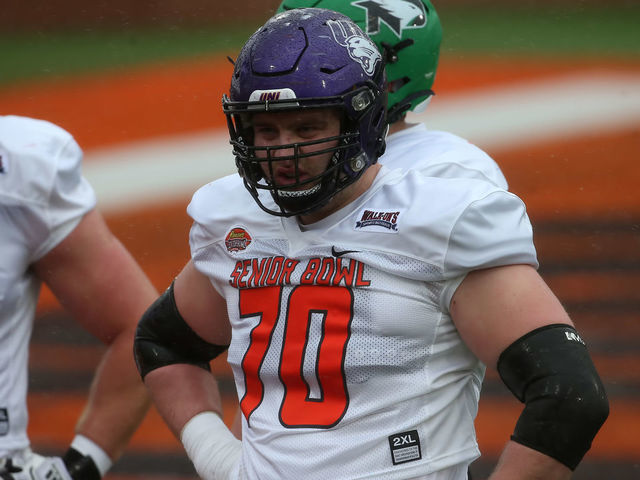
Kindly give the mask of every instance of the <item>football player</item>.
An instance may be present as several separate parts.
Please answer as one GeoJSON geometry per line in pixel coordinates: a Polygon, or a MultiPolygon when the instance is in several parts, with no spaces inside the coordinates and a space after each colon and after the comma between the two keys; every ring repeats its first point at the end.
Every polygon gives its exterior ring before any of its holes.
{"type": "Polygon", "coordinates": [[[566,479],[582,458],[608,413],[607,397],[587,350],[560,303],[539,276],[531,226],[522,200],[482,179],[429,177],[419,168],[390,168],[377,162],[386,145],[386,85],[382,57],[361,29],[346,16],[326,9],[300,8],[276,15],[250,37],[235,62],[229,95],[222,99],[239,174],[213,181],[196,192],[187,210],[194,221],[190,235],[192,258],[168,289],[140,319],[134,347],[138,367],[163,417],[181,441],[203,479],[365,479],[464,480],[470,463],[479,455],[473,424],[486,365],[496,369],[525,407],[492,479],[566,479]],[[218,392],[208,363],[227,348],[242,412],[242,442],[235,438],[220,419],[218,392]]]}
{"type": "MultiPolygon", "coordinates": [[[[496,162],[478,147],[451,133],[429,129],[422,123],[409,123],[406,119],[406,113],[412,111],[418,113],[424,111],[434,95],[432,88],[436,75],[442,37],[442,29],[439,17],[432,3],[428,0],[379,0],[346,2],[339,0],[284,0],[278,8],[278,12],[285,12],[295,8],[314,7],[330,9],[347,15],[369,35],[379,49],[385,62],[387,78],[389,132],[386,138],[386,149],[379,162],[393,168],[421,168],[426,175],[455,178],[475,178],[488,181],[501,188],[508,189],[508,183],[496,162]]],[[[240,432],[240,417],[238,413],[234,419],[233,430],[237,436],[240,432]]]]}
{"type": "Polygon", "coordinates": [[[128,440],[144,416],[150,403],[146,390],[140,381],[131,353],[135,327],[140,316],[158,295],[156,290],[128,252],[109,230],[102,216],[97,210],[94,191],[80,173],[82,152],[70,134],[49,122],[18,116],[0,116],[0,295],[0,478],[7,480],[99,480],[121,454],[128,440]],[[41,282],[46,284],[64,307],[83,327],[108,346],[93,381],[86,406],[76,427],[76,435],[64,457],[44,457],[31,451],[27,430],[28,349],[41,282]]]}

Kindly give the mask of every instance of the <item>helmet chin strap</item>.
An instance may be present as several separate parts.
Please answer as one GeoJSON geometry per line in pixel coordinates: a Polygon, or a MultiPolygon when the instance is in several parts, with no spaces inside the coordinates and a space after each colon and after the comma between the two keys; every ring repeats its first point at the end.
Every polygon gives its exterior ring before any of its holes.
{"type": "MultiPolygon", "coordinates": [[[[276,196],[286,203],[292,202],[289,207],[295,207],[300,205],[294,205],[296,201],[304,202],[313,201],[314,196],[321,196],[323,187],[323,181],[320,182],[306,189],[298,190],[289,190],[278,188],[276,196]]],[[[334,152],[328,165],[327,170],[334,168],[339,161],[339,152],[334,152]]],[[[332,198],[329,197],[319,202],[312,208],[305,210],[310,211],[323,207],[332,198]]],[[[288,210],[287,205],[281,204],[276,199],[276,203],[285,210],[288,210]]]]}
{"type": "MultiPolygon", "coordinates": [[[[316,194],[320,191],[322,187],[322,183],[320,182],[306,189],[296,190],[287,190],[278,188],[278,196],[283,198],[292,199],[306,197],[316,194]]],[[[328,168],[332,168],[330,166],[336,164],[339,156],[338,152],[334,152],[331,158],[328,168]]]]}

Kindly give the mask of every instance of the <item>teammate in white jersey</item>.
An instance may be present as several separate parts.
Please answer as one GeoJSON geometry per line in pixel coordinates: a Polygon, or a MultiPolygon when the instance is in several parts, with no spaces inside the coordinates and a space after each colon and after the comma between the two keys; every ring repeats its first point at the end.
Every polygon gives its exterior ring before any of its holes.
{"type": "Polygon", "coordinates": [[[348,16],[369,36],[383,56],[387,78],[389,132],[386,138],[386,149],[379,162],[392,168],[420,168],[426,175],[447,178],[475,178],[488,181],[501,188],[508,189],[507,181],[496,162],[478,147],[451,133],[428,129],[424,123],[408,123],[406,116],[407,112],[419,113],[424,111],[434,95],[432,88],[436,77],[442,36],[442,26],[434,5],[428,0],[283,0],[277,11],[282,12],[296,8],[313,7],[330,9],[348,16]]]}
{"type": "Polygon", "coordinates": [[[518,197],[483,180],[432,177],[417,169],[389,168],[376,162],[385,148],[386,106],[384,71],[380,53],[362,30],[344,15],[324,9],[306,8],[275,15],[247,41],[236,60],[229,96],[222,99],[239,173],[208,184],[196,192],[187,210],[194,220],[190,236],[191,259],[169,288],[140,319],[134,347],[138,367],[160,413],[184,445],[200,476],[205,479],[387,479],[466,480],[468,465],[479,455],[473,426],[485,364],[496,369],[525,407],[492,479],[566,479],[580,461],[608,413],[607,397],[584,345],[563,308],[536,272],[537,260],[525,206],[518,197]],[[221,422],[216,382],[209,369],[210,360],[227,349],[243,414],[241,443],[221,422]]]}
{"type": "Polygon", "coordinates": [[[128,440],[146,412],[150,403],[147,392],[140,382],[130,353],[137,319],[158,295],[156,290],[124,247],[111,233],[101,215],[95,208],[96,200],[93,190],[81,174],[81,150],[70,134],[49,122],[18,116],[0,116],[0,478],[18,480],[100,479],[121,454],[128,440]],[[37,455],[31,451],[27,431],[28,349],[41,282],[46,284],[64,307],[84,328],[108,345],[92,385],[87,405],[76,427],[76,435],[64,458],[37,455]]]}

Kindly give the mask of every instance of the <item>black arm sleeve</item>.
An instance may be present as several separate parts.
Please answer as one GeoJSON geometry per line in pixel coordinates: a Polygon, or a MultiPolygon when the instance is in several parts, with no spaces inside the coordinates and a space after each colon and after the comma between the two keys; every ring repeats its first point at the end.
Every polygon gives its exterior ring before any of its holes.
{"type": "Polygon", "coordinates": [[[161,367],[179,363],[191,364],[210,371],[209,362],[226,350],[229,345],[214,345],[204,340],[193,331],[180,315],[175,302],[172,283],[170,287],[149,307],[140,320],[137,328],[134,343],[134,357],[142,379],[151,371],[161,367]]]}
{"type": "Polygon", "coordinates": [[[573,327],[563,324],[553,324],[534,330],[517,340],[502,353],[498,361],[498,371],[505,384],[520,401],[525,403],[525,407],[516,425],[512,440],[554,458],[574,470],[591,446],[592,440],[608,416],[609,406],[604,388],[583,341],[573,327]]]}

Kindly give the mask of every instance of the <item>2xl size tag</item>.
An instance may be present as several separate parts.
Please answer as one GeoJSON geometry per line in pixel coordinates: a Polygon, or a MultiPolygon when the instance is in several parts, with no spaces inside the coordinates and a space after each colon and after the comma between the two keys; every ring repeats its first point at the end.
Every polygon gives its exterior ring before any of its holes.
{"type": "Polygon", "coordinates": [[[417,430],[408,431],[388,436],[392,460],[393,464],[396,465],[421,459],[422,458],[420,442],[419,436],[417,430]]]}

